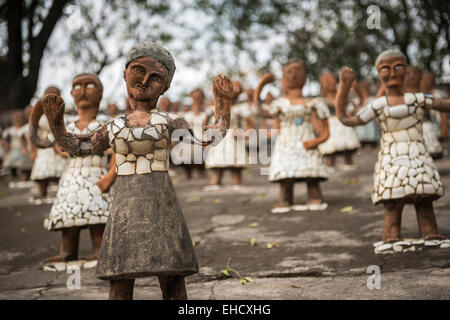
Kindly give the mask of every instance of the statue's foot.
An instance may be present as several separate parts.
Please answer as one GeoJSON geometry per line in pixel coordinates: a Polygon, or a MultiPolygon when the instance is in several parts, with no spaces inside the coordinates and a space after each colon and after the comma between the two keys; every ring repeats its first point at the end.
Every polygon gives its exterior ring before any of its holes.
{"type": "Polygon", "coordinates": [[[275,213],[273,214],[280,213],[285,213],[291,211],[290,204],[286,202],[279,202],[277,203],[276,203],[272,206],[271,213],[275,213]]]}
{"type": "Polygon", "coordinates": [[[383,239],[383,243],[387,244],[388,243],[392,244],[393,243],[400,241],[404,240],[403,239],[398,237],[390,237],[392,238],[388,238],[384,240],[383,239]]]}
{"type": "Polygon", "coordinates": [[[444,240],[447,238],[443,235],[438,233],[431,233],[426,235],[425,234],[422,238],[426,241],[433,240],[444,240]]]}
{"type": "Polygon", "coordinates": [[[59,263],[66,262],[74,260],[76,260],[76,258],[74,258],[69,255],[58,255],[49,258],[45,260],[45,264],[59,263]]]}

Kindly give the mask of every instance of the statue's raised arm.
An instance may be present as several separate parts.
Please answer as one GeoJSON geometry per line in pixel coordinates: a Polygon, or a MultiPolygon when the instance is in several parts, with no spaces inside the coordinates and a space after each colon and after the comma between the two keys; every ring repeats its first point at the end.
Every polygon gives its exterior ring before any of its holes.
{"type": "Polygon", "coordinates": [[[108,135],[106,125],[104,125],[96,131],[87,135],[78,135],[67,132],[64,123],[64,114],[65,104],[62,98],[54,94],[48,94],[41,99],[37,106],[40,105],[44,111],[48,119],[50,128],[57,144],[65,151],[74,156],[82,156],[96,154],[107,150],[110,146],[108,140],[108,135]]]}

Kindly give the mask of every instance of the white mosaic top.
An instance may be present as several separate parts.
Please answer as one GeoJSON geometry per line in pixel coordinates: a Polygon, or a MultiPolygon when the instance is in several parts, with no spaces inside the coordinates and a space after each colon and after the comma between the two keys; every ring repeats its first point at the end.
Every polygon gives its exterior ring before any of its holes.
{"type": "Polygon", "coordinates": [[[424,144],[422,128],[425,117],[425,110],[432,108],[433,96],[420,93],[404,93],[405,104],[390,106],[385,96],[379,98],[370,103],[358,112],[360,119],[367,123],[375,118],[379,120],[382,131],[382,136],[380,144],[381,148],[375,168],[374,179],[374,187],[372,195],[372,202],[377,203],[384,200],[406,198],[418,196],[430,196],[439,197],[443,195],[444,191],[437,169],[424,144]]]}

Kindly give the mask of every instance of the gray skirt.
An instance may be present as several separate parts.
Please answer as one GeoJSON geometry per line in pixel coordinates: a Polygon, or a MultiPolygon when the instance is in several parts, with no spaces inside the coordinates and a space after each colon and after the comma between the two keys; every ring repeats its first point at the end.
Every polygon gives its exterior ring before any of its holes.
{"type": "Polygon", "coordinates": [[[149,174],[118,176],[114,186],[116,191],[113,202],[110,215],[104,231],[96,272],[97,277],[104,280],[131,279],[142,277],[163,275],[167,276],[172,275],[186,276],[198,272],[198,266],[189,232],[171,180],[168,172],[153,172],[149,174]]]}

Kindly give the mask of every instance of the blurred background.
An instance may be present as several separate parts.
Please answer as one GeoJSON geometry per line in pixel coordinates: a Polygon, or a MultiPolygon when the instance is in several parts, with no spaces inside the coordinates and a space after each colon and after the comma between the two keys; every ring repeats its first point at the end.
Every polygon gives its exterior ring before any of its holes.
{"type": "MultiPolygon", "coordinates": [[[[435,74],[439,85],[445,88],[450,81],[449,54],[450,30],[449,25],[450,1],[424,0],[382,1],[264,0],[179,0],[175,1],[105,0],[79,0],[75,1],[57,0],[0,0],[0,113],[14,109],[21,109],[40,98],[48,85],[60,87],[67,106],[74,108],[70,94],[72,77],[81,72],[94,72],[98,74],[105,87],[101,109],[105,109],[108,103],[115,103],[124,110],[126,93],[123,79],[124,59],[131,46],[140,41],[151,40],[161,43],[173,53],[177,67],[172,87],[166,94],[171,100],[189,104],[188,92],[199,86],[212,98],[210,85],[213,75],[223,71],[246,86],[255,86],[263,73],[270,71],[280,78],[282,64],[293,58],[305,59],[309,72],[304,95],[319,95],[318,77],[327,70],[336,74],[344,66],[352,66],[360,76],[376,80],[376,72],[373,65],[377,54],[387,48],[396,47],[405,53],[410,63],[435,74]]],[[[278,94],[278,82],[270,90],[278,94]]]]}

